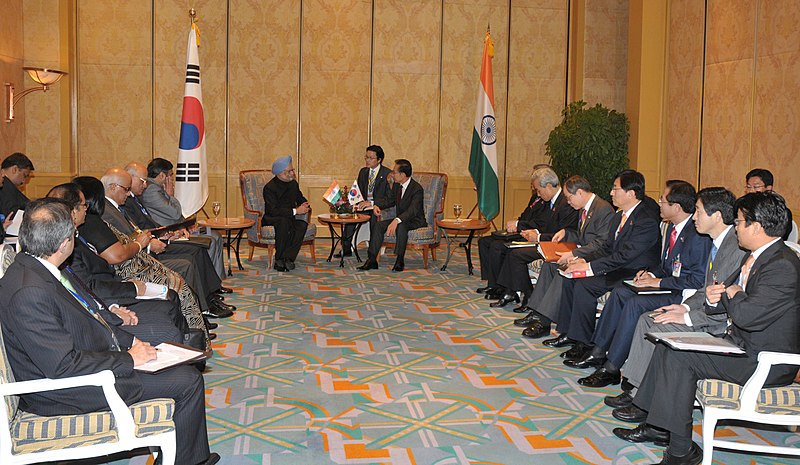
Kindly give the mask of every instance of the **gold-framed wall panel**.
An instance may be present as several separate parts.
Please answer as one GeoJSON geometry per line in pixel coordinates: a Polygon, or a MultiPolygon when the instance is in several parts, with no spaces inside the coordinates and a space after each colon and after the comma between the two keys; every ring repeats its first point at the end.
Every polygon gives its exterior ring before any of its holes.
{"type": "Polygon", "coordinates": [[[591,106],[599,103],[623,113],[626,108],[628,28],[628,0],[590,0],[585,2],[584,60],[583,69],[583,99],[591,106]]]}

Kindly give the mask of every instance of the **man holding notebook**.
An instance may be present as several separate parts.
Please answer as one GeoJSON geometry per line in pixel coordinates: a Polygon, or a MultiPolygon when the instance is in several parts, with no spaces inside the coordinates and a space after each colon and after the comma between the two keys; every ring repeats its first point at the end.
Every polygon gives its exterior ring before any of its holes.
{"type": "MultiPolygon", "coordinates": [[[[718,379],[743,385],[755,371],[759,352],[766,351],[800,353],[800,287],[800,258],[782,242],[788,216],[784,199],[776,193],[750,193],[737,200],[736,232],[740,246],[750,252],[737,271],[720,284],[706,287],[706,296],[710,304],[716,304],[725,309],[731,321],[725,338],[747,351],[744,357],[673,350],[662,344],[658,345],[640,388],[632,403],[648,413],[645,422],[634,429],[615,428],[614,433],[623,439],[632,440],[643,430],[651,426],[669,431],[669,442],[662,463],[695,465],[701,463],[702,451],[692,440],[692,414],[697,380],[709,378],[718,379]]],[[[771,370],[764,384],[768,387],[792,384],[798,366],[776,365],[771,370]]]]}

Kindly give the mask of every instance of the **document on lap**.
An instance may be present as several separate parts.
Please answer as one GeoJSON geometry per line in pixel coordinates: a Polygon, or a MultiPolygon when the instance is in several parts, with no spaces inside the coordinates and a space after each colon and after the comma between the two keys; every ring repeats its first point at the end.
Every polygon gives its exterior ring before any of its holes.
{"type": "Polygon", "coordinates": [[[191,363],[208,358],[203,352],[184,346],[179,345],[172,343],[165,342],[156,346],[157,354],[157,358],[142,364],[133,366],[135,370],[147,373],[157,373],[165,369],[182,364],[191,363]]]}
{"type": "Polygon", "coordinates": [[[136,299],[141,300],[167,300],[168,287],[164,285],[149,282],[145,284],[145,291],[144,295],[138,296],[137,295],[136,299]]]}
{"type": "Polygon", "coordinates": [[[662,342],[674,349],[679,350],[735,355],[743,355],[747,353],[744,350],[726,339],[720,337],[716,337],[706,332],[665,332],[663,333],[646,333],[645,337],[653,343],[662,342]]]}
{"type": "Polygon", "coordinates": [[[667,294],[672,293],[672,290],[667,289],[663,289],[659,287],[647,286],[638,285],[634,280],[623,280],[624,284],[639,295],[667,294]]]}
{"type": "Polygon", "coordinates": [[[577,244],[573,242],[540,242],[538,245],[539,254],[548,262],[554,262],[558,261],[560,257],[559,253],[564,254],[572,251],[578,248],[577,244]]]}
{"type": "Polygon", "coordinates": [[[510,249],[519,248],[538,247],[539,243],[534,241],[513,241],[508,243],[502,244],[506,247],[510,249]]]}

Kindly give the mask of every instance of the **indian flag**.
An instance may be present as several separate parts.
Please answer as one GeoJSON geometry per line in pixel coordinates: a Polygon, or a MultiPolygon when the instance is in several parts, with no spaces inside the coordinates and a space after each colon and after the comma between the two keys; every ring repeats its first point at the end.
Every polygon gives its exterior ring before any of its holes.
{"type": "Polygon", "coordinates": [[[481,82],[479,88],[469,164],[469,170],[477,190],[479,209],[486,219],[490,220],[499,214],[499,190],[496,145],[497,138],[494,111],[494,101],[492,71],[491,61],[494,54],[494,45],[491,39],[489,30],[487,30],[484,42],[484,47],[480,78],[481,82]]]}
{"type": "Polygon", "coordinates": [[[323,199],[331,205],[334,205],[340,200],[341,196],[341,190],[337,180],[334,180],[325,193],[324,192],[323,199]]]}

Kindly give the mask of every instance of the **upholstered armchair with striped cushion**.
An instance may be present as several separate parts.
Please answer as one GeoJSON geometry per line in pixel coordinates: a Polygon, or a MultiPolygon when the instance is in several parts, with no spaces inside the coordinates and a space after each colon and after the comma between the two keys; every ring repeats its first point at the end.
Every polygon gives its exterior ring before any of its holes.
{"type": "MultiPolygon", "coordinates": [[[[275,232],[273,226],[262,226],[261,222],[265,209],[263,194],[263,188],[274,176],[270,170],[245,170],[240,172],[239,176],[244,208],[244,216],[256,222],[247,232],[248,241],[250,245],[250,251],[248,255],[248,260],[252,260],[255,247],[263,247],[268,249],[268,269],[272,267],[275,244],[275,232]]],[[[315,248],[314,242],[317,230],[316,224],[310,221],[311,210],[305,216],[309,224],[302,244],[310,247],[312,263],[316,263],[315,248]]]]}
{"type": "Polygon", "coordinates": [[[705,379],[698,382],[696,397],[704,411],[702,431],[703,441],[703,465],[712,465],[713,447],[773,454],[783,454],[800,456],[800,448],[752,444],[716,439],[714,435],[716,425],[719,420],[730,419],[764,424],[790,426],[800,425],[800,386],[796,383],[784,387],[772,388],[763,388],[771,366],[781,364],[800,365],[800,354],[778,353],[765,351],[758,354],[758,367],[744,386],[716,379],[705,379]]]}
{"type": "MultiPolygon", "coordinates": [[[[160,448],[163,465],[174,465],[176,457],[176,438],[173,420],[174,404],[173,399],[154,399],[127,406],[116,391],[114,374],[108,369],[94,374],[61,379],[44,379],[16,382],[8,360],[0,326],[0,403],[0,448],[0,464],[7,465],[69,460],[101,456],[146,447],[160,448]],[[39,416],[19,410],[19,395],[90,385],[101,386],[111,411],[97,412],[83,415],[39,416]]],[[[6,244],[0,251],[0,271],[4,272],[14,254],[6,244]]]]}
{"type": "MultiPolygon", "coordinates": [[[[428,172],[414,172],[412,176],[424,189],[424,204],[427,226],[413,230],[408,232],[408,248],[422,250],[424,268],[428,268],[428,252],[430,251],[434,260],[436,260],[436,248],[440,245],[442,234],[436,224],[435,220],[444,218],[444,206],[448,181],[448,174],[428,172]]],[[[384,239],[384,245],[393,245],[396,241],[395,236],[387,234],[384,239]]],[[[382,219],[388,219],[392,217],[388,215],[382,219]]]]}

